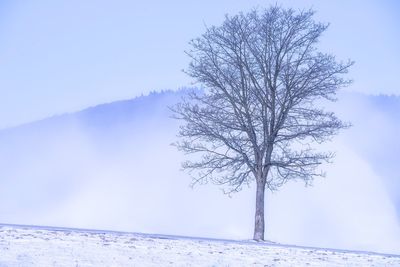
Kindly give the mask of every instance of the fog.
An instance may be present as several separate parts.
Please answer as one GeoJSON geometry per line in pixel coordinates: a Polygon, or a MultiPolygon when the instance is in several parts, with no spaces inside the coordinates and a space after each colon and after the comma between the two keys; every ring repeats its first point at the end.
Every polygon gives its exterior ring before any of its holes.
{"type": "MultiPolygon", "coordinates": [[[[248,239],[252,237],[255,190],[255,185],[245,186],[241,192],[227,197],[218,186],[210,184],[191,188],[189,175],[181,170],[180,165],[185,156],[170,145],[176,138],[178,122],[173,120],[167,107],[180,99],[182,92],[153,93],[133,100],[110,103],[76,113],[64,115],[6,130],[0,131],[0,222],[5,223],[46,225],[209,237],[218,238],[248,239]]],[[[397,152],[400,148],[400,119],[396,117],[400,110],[400,98],[385,96],[370,96],[353,93],[342,93],[338,102],[330,104],[329,108],[335,110],[340,117],[353,123],[353,127],[320,148],[336,151],[336,157],[333,164],[322,166],[328,176],[315,181],[311,187],[306,187],[300,182],[286,184],[280,191],[267,194],[266,205],[266,238],[277,242],[304,245],[400,253],[400,195],[399,190],[400,182],[397,152]]]]}

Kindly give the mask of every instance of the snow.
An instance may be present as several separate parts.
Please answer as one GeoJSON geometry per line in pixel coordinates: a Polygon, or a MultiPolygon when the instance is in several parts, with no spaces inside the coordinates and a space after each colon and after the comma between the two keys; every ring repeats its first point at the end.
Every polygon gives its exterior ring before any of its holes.
{"type": "Polygon", "coordinates": [[[260,243],[249,241],[240,241],[182,237],[119,232],[43,227],[6,225],[0,225],[0,266],[141,266],[400,266],[400,255],[393,255],[368,252],[346,251],[330,249],[291,246],[268,243],[260,243]]]}

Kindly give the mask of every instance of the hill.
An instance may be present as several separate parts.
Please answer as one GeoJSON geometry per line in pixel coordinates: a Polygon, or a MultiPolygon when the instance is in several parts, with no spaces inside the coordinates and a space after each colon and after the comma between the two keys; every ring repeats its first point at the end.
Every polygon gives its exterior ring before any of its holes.
{"type": "MultiPolygon", "coordinates": [[[[170,145],[176,138],[178,123],[171,118],[168,106],[177,102],[186,93],[167,91],[124,101],[114,102],[0,131],[0,222],[18,224],[47,225],[95,229],[101,229],[234,239],[245,239],[250,237],[253,224],[253,209],[254,187],[246,188],[241,192],[230,197],[222,194],[220,188],[210,185],[191,188],[189,175],[180,171],[180,163],[185,157],[170,145]]],[[[310,246],[343,248],[394,253],[400,254],[400,194],[397,189],[400,185],[400,166],[397,161],[400,144],[398,137],[400,133],[400,101],[398,97],[382,96],[370,96],[344,92],[331,107],[342,118],[350,121],[355,125],[322,147],[335,151],[337,155],[334,164],[323,166],[327,173],[326,179],[317,179],[312,187],[306,188],[300,183],[289,183],[277,193],[267,195],[267,238],[277,242],[310,246]]]]}

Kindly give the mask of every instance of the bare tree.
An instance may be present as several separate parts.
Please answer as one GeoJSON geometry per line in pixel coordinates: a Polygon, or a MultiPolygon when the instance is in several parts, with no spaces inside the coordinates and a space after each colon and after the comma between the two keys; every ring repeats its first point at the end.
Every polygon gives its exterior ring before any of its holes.
{"type": "Polygon", "coordinates": [[[317,152],[312,144],[323,142],[331,138],[338,130],[349,126],[342,122],[332,113],[316,106],[322,100],[335,101],[335,91],[351,82],[343,77],[353,62],[337,62],[333,56],[318,52],[316,45],[321,34],[327,29],[327,25],[313,22],[314,11],[296,11],[275,6],[261,11],[257,10],[234,16],[227,16],[221,26],[207,28],[205,33],[200,37],[191,41],[191,50],[187,52],[192,60],[186,72],[204,87],[203,92],[193,92],[174,107],[175,117],[184,121],[179,133],[180,141],[176,143],[178,148],[188,154],[197,153],[201,154],[201,159],[184,162],[183,167],[193,173],[194,183],[211,181],[217,184],[228,186],[230,192],[239,191],[242,186],[256,180],[256,199],[254,240],[264,240],[264,215],[265,189],[275,190],[289,180],[299,179],[309,183],[315,176],[323,176],[318,167],[322,163],[330,160],[334,154],[317,152]]]}

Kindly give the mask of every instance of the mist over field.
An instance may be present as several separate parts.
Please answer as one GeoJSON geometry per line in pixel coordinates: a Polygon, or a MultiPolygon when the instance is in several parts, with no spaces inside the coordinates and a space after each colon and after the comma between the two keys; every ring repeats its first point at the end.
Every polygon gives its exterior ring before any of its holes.
{"type": "MultiPolygon", "coordinates": [[[[250,239],[252,234],[255,191],[254,185],[230,196],[224,195],[218,186],[208,185],[190,188],[190,176],[179,169],[184,156],[169,144],[175,141],[179,122],[171,119],[168,107],[179,101],[186,91],[154,93],[130,100],[114,102],[20,126],[0,131],[0,223],[46,225],[196,236],[241,239],[250,239]]],[[[320,146],[337,152],[334,163],[324,166],[327,176],[314,182],[312,187],[305,188],[302,183],[288,183],[277,192],[267,194],[266,207],[266,238],[277,242],[304,245],[400,253],[400,191],[400,166],[398,162],[400,127],[400,97],[367,95],[344,92],[339,95],[339,101],[329,105],[329,109],[335,111],[340,118],[353,124],[352,128],[343,131],[329,143],[320,146]]]]}

